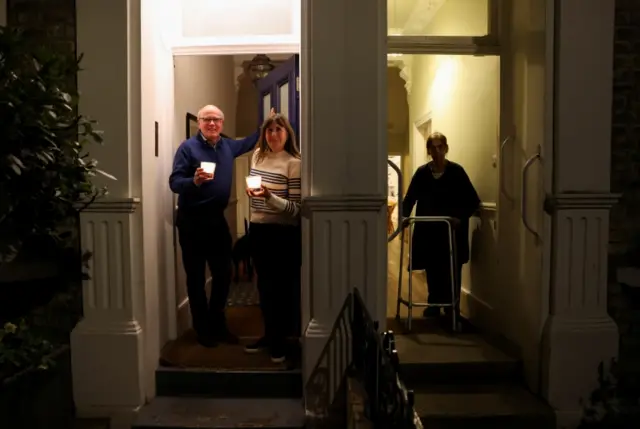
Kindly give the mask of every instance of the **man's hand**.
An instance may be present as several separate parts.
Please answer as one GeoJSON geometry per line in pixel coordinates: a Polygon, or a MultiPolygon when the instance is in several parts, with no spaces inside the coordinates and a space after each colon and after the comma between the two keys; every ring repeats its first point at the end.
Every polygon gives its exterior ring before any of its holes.
{"type": "Polygon", "coordinates": [[[272,108],[270,109],[269,118],[272,118],[277,114],[275,108],[272,108]]]}
{"type": "Polygon", "coordinates": [[[213,180],[214,176],[214,174],[207,173],[201,168],[197,168],[194,177],[193,181],[196,186],[200,186],[202,183],[207,182],[213,180]]]}

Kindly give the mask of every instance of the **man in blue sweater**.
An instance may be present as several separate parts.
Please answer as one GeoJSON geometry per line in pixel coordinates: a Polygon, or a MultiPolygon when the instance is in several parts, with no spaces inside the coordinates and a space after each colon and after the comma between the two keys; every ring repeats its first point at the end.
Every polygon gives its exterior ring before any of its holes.
{"type": "Polygon", "coordinates": [[[207,105],[198,112],[199,134],[181,143],[175,155],[169,182],[171,190],[178,195],[178,207],[177,224],[184,268],[186,273],[188,294],[193,323],[200,344],[206,347],[214,347],[220,342],[237,343],[238,339],[227,328],[224,311],[230,286],[232,261],[231,257],[232,237],[224,215],[230,196],[232,182],[234,159],[252,150],[255,146],[259,137],[259,131],[244,139],[235,140],[221,136],[224,123],[224,114],[217,106],[207,105]],[[209,265],[212,278],[210,301],[207,305],[205,290],[205,264],[209,265]],[[202,162],[215,163],[214,173],[208,168],[202,168],[202,162]]]}

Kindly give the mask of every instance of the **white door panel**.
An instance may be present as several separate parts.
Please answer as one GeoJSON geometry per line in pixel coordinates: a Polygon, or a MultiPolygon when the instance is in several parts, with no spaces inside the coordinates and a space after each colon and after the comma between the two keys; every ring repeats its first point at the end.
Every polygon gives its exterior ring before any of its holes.
{"type": "Polygon", "coordinates": [[[498,206],[499,260],[499,301],[498,316],[504,335],[519,347],[525,364],[525,375],[530,388],[538,390],[539,357],[539,346],[547,305],[547,301],[543,261],[545,233],[547,227],[543,207],[545,180],[544,168],[545,158],[543,150],[547,144],[545,124],[547,83],[546,78],[545,23],[545,2],[538,0],[514,0],[503,3],[511,10],[504,9],[503,42],[504,48],[502,59],[502,91],[501,138],[504,143],[501,151],[501,189],[498,206]]]}

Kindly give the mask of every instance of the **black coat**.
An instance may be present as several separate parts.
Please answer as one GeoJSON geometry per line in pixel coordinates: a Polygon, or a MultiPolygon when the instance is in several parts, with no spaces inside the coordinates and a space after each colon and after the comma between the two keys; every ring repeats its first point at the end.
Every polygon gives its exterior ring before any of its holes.
{"type": "MultiPolygon", "coordinates": [[[[459,219],[460,223],[455,229],[455,245],[457,253],[457,263],[462,264],[469,262],[469,219],[479,207],[480,201],[479,197],[463,167],[453,162],[447,162],[443,173],[437,180],[433,175],[431,169],[431,163],[421,166],[413,176],[408,190],[403,202],[402,212],[404,217],[410,216],[413,208],[417,202],[416,216],[445,216],[459,219]]],[[[415,224],[412,240],[412,269],[417,270],[425,269],[430,261],[440,263],[448,262],[449,248],[448,230],[444,223],[419,223],[415,224]]]]}

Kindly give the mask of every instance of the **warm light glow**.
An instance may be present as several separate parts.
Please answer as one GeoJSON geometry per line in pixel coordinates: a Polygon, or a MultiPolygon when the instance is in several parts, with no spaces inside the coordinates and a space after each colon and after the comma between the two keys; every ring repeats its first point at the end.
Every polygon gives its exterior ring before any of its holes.
{"type": "Polygon", "coordinates": [[[212,162],[201,162],[201,167],[205,173],[210,174],[214,174],[216,166],[216,164],[212,162]]]}
{"type": "Polygon", "coordinates": [[[446,108],[450,102],[451,98],[455,96],[456,84],[458,78],[459,66],[459,58],[457,57],[442,56],[439,59],[436,70],[430,93],[430,102],[434,109],[446,109],[446,108]]]}
{"type": "Polygon", "coordinates": [[[261,176],[247,176],[246,179],[246,184],[248,189],[259,189],[261,186],[261,176]]]}

